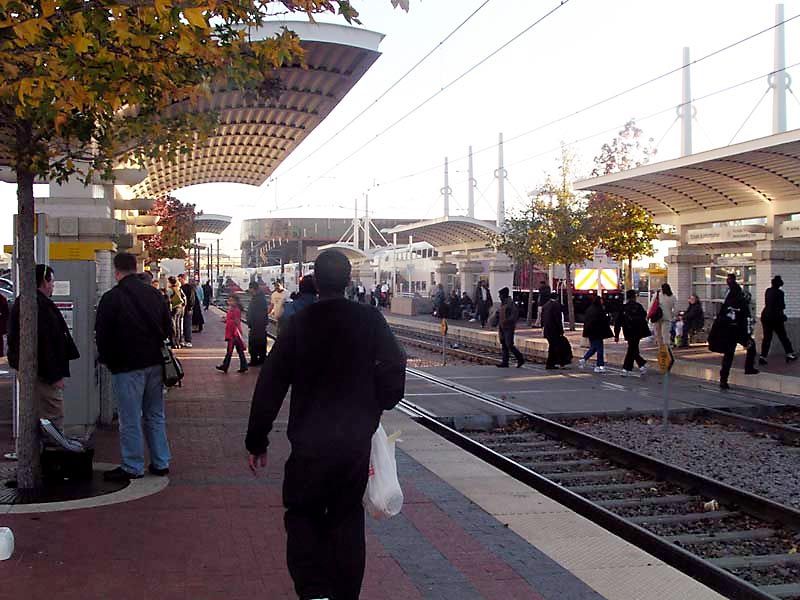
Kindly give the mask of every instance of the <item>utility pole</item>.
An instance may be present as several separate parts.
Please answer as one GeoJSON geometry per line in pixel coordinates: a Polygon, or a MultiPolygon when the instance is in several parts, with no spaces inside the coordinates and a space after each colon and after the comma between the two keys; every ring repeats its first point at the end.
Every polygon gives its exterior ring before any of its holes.
{"type": "Polygon", "coordinates": [[[359,249],[359,239],[360,221],[358,215],[358,202],[356,197],[354,202],[355,206],[354,210],[353,227],[353,245],[355,249],[359,249]]]}
{"type": "Polygon", "coordinates": [[[498,168],[495,172],[495,176],[498,180],[498,190],[497,209],[496,224],[498,228],[502,227],[505,220],[504,195],[504,183],[507,176],[507,172],[504,167],[503,146],[503,134],[499,133],[498,154],[498,168]]]}
{"type": "Polygon", "coordinates": [[[784,4],[776,4],[775,11],[776,24],[774,42],[774,72],[768,76],[768,82],[773,91],[773,134],[784,133],[787,129],[787,116],[786,93],[789,88],[789,77],[785,70],[785,32],[783,23],[784,19],[784,4]]]}
{"type": "Polygon", "coordinates": [[[444,198],[444,216],[449,218],[449,203],[450,195],[452,191],[449,185],[449,176],[448,159],[449,158],[445,157],[444,168],[444,187],[440,190],[444,198]]]}
{"type": "Polygon", "coordinates": [[[681,120],[681,156],[687,156],[692,154],[692,130],[693,110],[691,90],[690,53],[690,47],[683,47],[683,54],[682,85],[682,100],[681,104],[678,108],[678,114],[681,120]]]}
{"type": "Polygon", "coordinates": [[[468,159],[468,207],[467,216],[474,219],[475,213],[474,215],[475,204],[474,191],[476,186],[476,182],[474,178],[473,163],[472,146],[469,146],[468,159]]]}

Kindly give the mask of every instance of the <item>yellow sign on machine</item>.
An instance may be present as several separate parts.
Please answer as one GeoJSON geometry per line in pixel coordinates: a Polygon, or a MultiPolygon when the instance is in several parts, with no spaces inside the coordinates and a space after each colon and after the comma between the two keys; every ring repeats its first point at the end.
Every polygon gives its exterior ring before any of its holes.
{"type": "Polygon", "coordinates": [[[583,268],[575,270],[575,290],[617,290],[619,285],[618,273],[617,269],[611,268],[604,268],[600,269],[594,268],[583,268]]]}

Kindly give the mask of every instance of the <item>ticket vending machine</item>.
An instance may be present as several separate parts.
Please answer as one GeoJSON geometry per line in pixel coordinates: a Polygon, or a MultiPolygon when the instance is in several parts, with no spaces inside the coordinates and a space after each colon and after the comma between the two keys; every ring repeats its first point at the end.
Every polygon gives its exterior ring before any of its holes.
{"type": "Polygon", "coordinates": [[[94,425],[100,416],[101,409],[100,398],[100,368],[97,362],[94,338],[94,324],[97,300],[96,262],[92,260],[52,260],[50,263],[55,272],[55,287],[52,299],[64,317],[80,354],[80,358],[70,362],[70,377],[66,382],[64,393],[65,426],[87,426],[94,425]]]}

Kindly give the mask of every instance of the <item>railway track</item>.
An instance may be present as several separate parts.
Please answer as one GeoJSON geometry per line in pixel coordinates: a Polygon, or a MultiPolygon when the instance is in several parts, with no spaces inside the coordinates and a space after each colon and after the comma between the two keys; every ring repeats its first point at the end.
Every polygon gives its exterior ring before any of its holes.
{"type": "Polygon", "coordinates": [[[519,406],[422,371],[409,368],[409,373],[446,389],[519,415],[520,420],[512,427],[492,432],[459,432],[442,424],[434,414],[419,406],[403,400],[400,408],[425,426],[519,480],[549,496],[730,598],[751,600],[800,599],[800,511],[603,440],[535,414],[519,406]]]}
{"type": "MultiPolygon", "coordinates": [[[[767,393],[755,394],[750,391],[746,394],[728,391],[724,393],[727,401],[741,405],[739,409],[729,408],[723,409],[710,407],[683,399],[671,399],[672,405],[679,405],[692,410],[691,416],[698,418],[707,418],[756,434],[769,435],[786,444],[800,446],[800,408],[794,405],[788,405],[778,396],[767,393]],[[742,412],[748,412],[757,416],[751,416],[742,412]]],[[[477,364],[497,364],[498,357],[476,349],[460,347],[454,348],[448,346],[444,349],[448,355],[477,364]]],[[[441,341],[435,341],[432,336],[418,336],[406,330],[396,334],[397,339],[406,344],[441,353],[442,349],[441,341]]],[[[699,389],[719,394],[719,389],[700,385],[699,389]]],[[[536,359],[525,357],[532,362],[536,359]]]]}

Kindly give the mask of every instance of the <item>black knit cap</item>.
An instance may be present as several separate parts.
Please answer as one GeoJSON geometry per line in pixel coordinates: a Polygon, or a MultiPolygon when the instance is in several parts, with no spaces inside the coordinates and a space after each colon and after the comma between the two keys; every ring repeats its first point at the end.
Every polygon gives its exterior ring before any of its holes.
{"type": "Polygon", "coordinates": [[[773,287],[781,287],[784,285],[784,281],[780,275],[776,275],[771,281],[773,287]]]}

